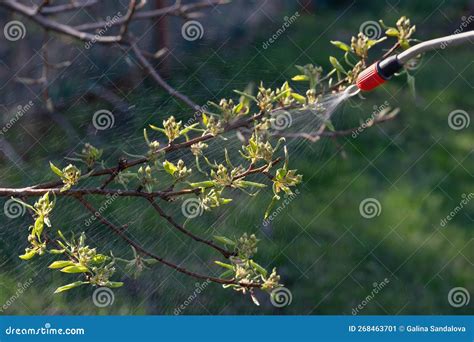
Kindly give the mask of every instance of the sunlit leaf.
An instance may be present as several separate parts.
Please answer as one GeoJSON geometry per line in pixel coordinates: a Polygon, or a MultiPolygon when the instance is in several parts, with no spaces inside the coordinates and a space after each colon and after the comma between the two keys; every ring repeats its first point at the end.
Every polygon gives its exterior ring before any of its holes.
{"type": "Polygon", "coordinates": [[[87,267],[80,265],[77,265],[73,266],[68,266],[62,269],[61,268],[61,272],[68,273],[84,273],[89,271],[87,267]]]}
{"type": "Polygon", "coordinates": [[[331,45],[332,44],[342,50],[348,52],[351,50],[350,46],[340,41],[331,41],[331,45]]]}
{"type": "Polygon", "coordinates": [[[78,287],[85,284],[87,284],[90,282],[80,281],[76,281],[78,282],[71,283],[57,288],[54,292],[55,294],[70,290],[71,289],[78,287]]]}
{"type": "Polygon", "coordinates": [[[66,260],[68,261],[56,261],[49,265],[48,268],[53,269],[60,269],[69,266],[73,266],[75,265],[72,261],[66,260]]]}

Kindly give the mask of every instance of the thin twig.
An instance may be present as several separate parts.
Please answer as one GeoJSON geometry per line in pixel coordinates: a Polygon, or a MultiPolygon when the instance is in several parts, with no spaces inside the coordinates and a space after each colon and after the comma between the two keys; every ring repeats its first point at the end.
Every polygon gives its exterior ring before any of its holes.
{"type": "Polygon", "coordinates": [[[130,0],[129,7],[126,15],[125,18],[124,24],[122,26],[120,32],[120,36],[123,37],[127,34],[128,28],[136,9],[136,0],[130,0]]]}
{"type": "Polygon", "coordinates": [[[194,240],[201,243],[205,244],[213,248],[221,253],[225,258],[229,258],[231,256],[235,254],[227,250],[218,246],[211,241],[203,239],[194,234],[175,221],[171,216],[167,215],[164,211],[156,202],[153,198],[149,197],[148,200],[152,206],[158,213],[162,217],[168,221],[171,225],[186,235],[190,237],[194,240]]]}
{"type": "Polygon", "coordinates": [[[204,275],[190,271],[189,270],[171,262],[147,250],[138,243],[126,235],[124,231],[106,219],[87,201],[81,196],[77,196],[77,200],[96,217],[101,223],[105,225],[115,234],[123,240],[129,245],[134,247],[142,255],[150,257],[167,266],[179,272],[198,279],[208,280],[220,284],[233,284],[248,288],[258,288],[262,285],[254,283],[238,283],[233,280],[218,278],[204,275]]]}
{"type": "Polygon", "coordinates": [[[180,100],[196,111],[200,111],[202,108],[195,103],[189,98],[185,95],[179,92],[167,83],[159,74],[155,69],[149,62],[138,47],[134,41],[131,45],[133,51],[139,62],[145,69],[150,76],[164,89],[172,96],[180,100]]]}

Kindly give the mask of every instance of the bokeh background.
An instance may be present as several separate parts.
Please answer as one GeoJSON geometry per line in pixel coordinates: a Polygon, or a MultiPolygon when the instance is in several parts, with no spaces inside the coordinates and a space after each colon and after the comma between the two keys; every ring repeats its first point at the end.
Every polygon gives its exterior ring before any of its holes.
{"type": "MultiPolygon", "coordinates": [[[[449,113],[461,109],[473,117],[474,57],[472,44],[425,55],[413,74],[416,78],[416,97],[411,93],[403,76],[377,90],[342,105],[332,118],[337,129],[356,126],[371,115],[375,106],[386,104],[401,111],[398,119],[366,130],[355,139],[351,136],[314,143],[298,143],[292,163],[305,176],[297,197],[266,227],[260,223],[271,194],[234,201],[232,207],[206,214],[188,224],[191,230],[206,236],[254,232],[261,240],[257,260],[266,267],[276,266],[292,296],[291,304],[281,309],[272,306],[267,296],[258,295],[262,306],[256,307],[249,298],[211,283],[191,301],[198,282],[158,264],[134,280],[120,266],[116,276],[126,281],[124,287],[114,290],[115,299],[113,305],[100,309],[91,302],[93,289],[84,287],[59,295],[51,294],[57,286],[74,281],[76,277],[47,270],[51,257],[22,262],[18,257],[26,246],[27,226],[32,222],[28,214],[11,220],[0,211],[0,304],[10,302],[1,314],[115,314],[119,315],[174,314],[179,306],[186,304],[181,314],[352,314],[378,284],[387,280],[387,285],[361,308],[358,314],[473,314],[474,299],[458,309],[449,304],[448,293],[458,286],[474,296],[474,267],[473,236],[474,202],[467,203],[445,227],[440,222],[474,191],[473,123],[455,131],[448,124],[449,113]],[[379,215],[369,220],[358,211],[361,201],[374,197],[381,205],[379,215]],[[11,297],[28,281],[25,291],[11,302],[11,297]]],[[[474,2],[466,0],[442,1],[333,1],[233,0],[231,4],[206,10],[200,20],[204,29],[203,38],[190,43],[181,36],[182,19],[170,18],[136,24],[130,30],[142,33],[141,46],[152,51],[166,46],[169,52],[153,63],[171,84],[200,104],[232,95],[232,89],[243,89],[249,83],[263,81],[267,87],[279,86],[298,72],[293,66],[314,63],[330,69],[328,57],[340,53],[329,40],[349,41],[364,22],[381,19],[391,24],[404,14],[417,26],[416,38],[423,40],[474,28],[474,2]],[[296,11],[301,16],[266,50],[263,45],[296,11]]],[[[145,152],[141,131],[148,124],[158,124],[170,114],[187,121],[194,114],[162,91],[142,73],[132,55],[113,47],[94,46],[88,50],[80,43],[56,36],[50,44],[49,57],[53,62],[72,61],[69,67],[52,72],[50,95],[56,106],[52,113],[45,110],[40,86],[15,82],[16,77],[40,77],[42,32],[35,24],[0,9],[1,28],[10,20],[21,20],[26,26],[26,38],[15,42],[0,38],[0,113],[4,125],[14,116],[18,106],[33,101],[34,105],[0,140],[0,187],[21,187],[54,179],[47,162],[65,165],[64,157],[79,151],[86,141],[104,149],[104,159],[112,167],[124,151],[137,154],[145,152]],[[101,108],[114,112],[115,124],[110,130],[97,131],[92,124],[92,115],[101,108]]],[[[146,246],[176,262],[196,271],[218,274],[221,270],[212,263],[218,255],[179,236],[142,201],[121,199],[113,202],[104,214],[116,222],[129,223],[132,234],[146,246]]],[[[97,222],[87,228],[83,222],[90,216],[72,200],[60,200],[52,220],[55,227],[65,231],[86,232],[90,243],[121,257],[131,257],[132,252],[97,222]]],[[[118,1],[83,10],[68,19],[76,23],[94,20],[99,13],[126,12],[127,1],[118,1]]],[[[166,1],[149,1],[149,7],[169,5],[166,1]]],[[[373,59],[380,55],[385,45],[372,53],[373,59]]]]}

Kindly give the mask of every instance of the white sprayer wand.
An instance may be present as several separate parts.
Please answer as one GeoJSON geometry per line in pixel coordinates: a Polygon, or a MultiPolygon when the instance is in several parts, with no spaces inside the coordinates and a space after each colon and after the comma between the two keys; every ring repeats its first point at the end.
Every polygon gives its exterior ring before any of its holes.
{"type": "Polygon", "coordinates": [[[469,31],[467,32],[448,36],[435,39],[420,43],[400,53],[400,54],[391,56],[381,61],[375,63],[363,71],[362,71],[357,80],[357,87],[363,91],[369,91],[375,88],[391,78],[396,73],[401,70],[404,64],[424,52],[439,49],[443,49],[449,46],[454,46],[474,40],[474,31],[469,31]]]}

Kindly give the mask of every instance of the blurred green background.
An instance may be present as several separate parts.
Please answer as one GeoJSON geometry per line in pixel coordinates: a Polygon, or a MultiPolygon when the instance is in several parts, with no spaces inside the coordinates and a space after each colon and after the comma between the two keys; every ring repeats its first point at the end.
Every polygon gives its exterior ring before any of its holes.
{"type": "MultiPolygon", "coordinates": [[[[266,227],[260,223],[271,194],[250,198],[243,196],[230,208],[204,215],[188,224],[190,229],[203,235],[239,235],[244,232],[253,232],[262,240],[257,258],[262,265],[278,268],[282,281],[292,294],[292,304],[283,308],[273,308],[267,296],[258,294],[262,306],[256,307],[247,296],[210,284],[182,310],[183,314],[350,314],[373,291],[374,285],[388,279],[388,284],[358,314],[473,314],[474,300],[458,309],[448,303],[448,293],[452,288],[463,287],[474,296],[473,241],[474,203],[470,202],[443,228],[440,223],[463,199],[463,194],[474,193],[473,124],[457,132],[448,126],[448,114],[455,110],[464,110],[472,116],[474,79],[473,48],[472,43],[466,47],[427,54],[413,73],[416,78],[416,98],[410,92],[403,76],[381,88],[342,105],[334,116],[334,125],[341,129],[356,126],[371,115],[374,107],[386,103],[401,110],[397,120],[366,130],[359,136],[301,144],[291,162],[305,177],[298,196],[266,227]],[[382,208],[379,216],[369,220],[360,215],[359,204],[366,198],[377,198],[382,208]]],[[[423,40],[454,33],[473,13],[473,1],[341,1],[238,1],[207,12],[200,20],[206,30],[203,39],[192,43],[183,40],[179,32],[182,21],[168,20],[170,54],[156,65],[171,83],[199,103],[232,96],[232,89],[242,89],[250,82],[263,81],[268,88],[278,86],[296,74],[295,64],[315,63],[329,69],[328,57],[340,53],[329,40],[349,41],[365,21],[382,19],[391,25],[402,15],[408,16],[417,27],[416,38],[423,40]],[[261,46],[296,10],[302,15],[267,50],[261,46]]],[[[35,25],[27,22],[28,36],[21,44],[6,42],[2,50],[2,115],[5,123],[15,105],[35,101],[35,113],[29,113],[4,136],[23,161],[17,165],[0,154],[0,183],[2,187],[24,186],[54,179],[48,167],[48,160],[65,165],[63,157],[79,150],[85,141],[103,148],[106,161],[112,166],[123,151],[140,154],[145,150],[140,131],[150,123],[156,124],[171,114],[185,120],[193,115],[137,72],[132,56],[98,46],[88,51],[80,44],[69,42],[70,53],[78,57],[71,66],[58,75],[51,87],[52,98],[65,109],[59,114],[67,120],[67,124],[41,113],[41,104],[32,90],[9,81],[14,76],[36,71],[39,64],[23,64],[39,49],[33,38],[35,25]],[[116,119],[113,129],[97,132],[90,127],[92,114],[103,107],[113,111],[116,119]],[[126,104],[121,111],[96,97],[81,95],[100,86],[114,91],[126,104]]],[[[92,288],[82,288],[59,295],[51,294],[57,286],[76,280],[74,276],[46,270],[50,257],[22,262],[17,257],[25,248],[29,216],[9,220],[2,212],[0,218],[0,304],[4,303],[31,277],[32,285],[1,314],[171,314],[193,294],[199,282],[159,265],[147,271],[138,279],[131,278],[120,269],[115,277],[125,279],[125,287],[114,290],[115,300],[110,307],[98,308],[91,301],[92,288]]],[[[196,271],[219,274],[221,270],[212,263],[219,256],[179,236],[142,201],[119,199],[107,209],[106,215],[116,222],[129,223],[132,235],[159,254],[196,271]]],[[[70,199],[59,201],[52,223],[63,231],[86,231],[91,244],[124,257],[131,257],[131,251],[97,223],[85,228],[84,221],[89,215],[70,199]]],[[[59,62],[66,50],[62,41],[53,53],[59,62]]],[[[0,12],[3,21],[12,19],[6,13],[0,12]]],[[[383,52],[373,50],[372,59],[383,52]]]]}

